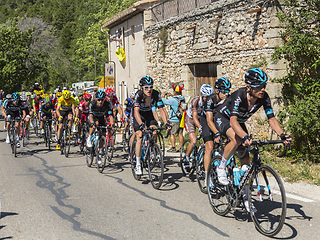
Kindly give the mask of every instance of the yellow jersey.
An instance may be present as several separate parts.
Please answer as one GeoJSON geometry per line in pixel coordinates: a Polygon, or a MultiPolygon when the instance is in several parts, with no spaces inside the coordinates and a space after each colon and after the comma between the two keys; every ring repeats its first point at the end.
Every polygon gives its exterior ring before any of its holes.
{"type": "Polygon", "coordinates": [[[62,97],[64,96],[62,96],[58,98],[58,102],[57,107],[59,107],[59,110],[66,111],[67,111],[71,110],[72,106],[72,105],[77,106],[78,106],[77,102],[71,95],[69,99],[67,99],[67,100],[62,97]]]}

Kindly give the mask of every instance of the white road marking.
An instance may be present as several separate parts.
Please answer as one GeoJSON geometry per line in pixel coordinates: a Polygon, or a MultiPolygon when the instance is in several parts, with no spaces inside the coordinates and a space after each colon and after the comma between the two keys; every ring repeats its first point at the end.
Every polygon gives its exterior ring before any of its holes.
{"type": "MultiPolygon", "coordinates": [[[[286,192],[286,197],[289,198],[290,198],[304,202],[314,202],[316,201],[306,198],[291,194],[287,193],[286,192]]],[[[280,192],[275,190],[273,190],[273,192],[279,195],[280,195],[280,192]]]]}

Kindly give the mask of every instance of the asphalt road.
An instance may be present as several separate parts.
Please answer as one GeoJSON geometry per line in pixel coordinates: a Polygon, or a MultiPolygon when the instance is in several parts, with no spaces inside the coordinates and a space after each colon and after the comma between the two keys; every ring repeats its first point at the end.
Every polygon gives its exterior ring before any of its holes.
{"type": "MultiPolygon", "coordinates": [[[[268,239],[256,230],[248,214],[239,208],[234,209],[226,217],[220,217],[213,212],[209,203],[207,195],[200,193],[197,182],[183,176],[178,165],[178,154],[172,154],[165,158],[166,165],[164,182],[160,190],[154,190],[148,180],[148,176],[144,175],[141,181],[134,180],[129,163],[120,149],[116,151],[113,163],[104,170],[102,175],[96,169],[87,167],[84,156],[79,153],[78,148],[71,148],[72,154],[68,159],[57,151],[48,151],[41,139],[33,137],[27,146],[19,149],[17,159],[13,156],[9,145],[5,143],[5,133],[3,129],[3,121],[0,121],[0,174],[1,178],[0,185],[1,208],[0,239],[268,239]]],[[[296,196],[300,193],[294,193],[287,198],[288,209],[285,224],[282,230],[275,238],[280,239],[320,239],[320,214],[319,201],[315,196],[319,196],[320,191],[308,190],[298,200],[296,196]],[[313,202],[305,202],[309,199],[313,202]]],[[[309,187],[303,187],[304,191],[309,187]]]]}

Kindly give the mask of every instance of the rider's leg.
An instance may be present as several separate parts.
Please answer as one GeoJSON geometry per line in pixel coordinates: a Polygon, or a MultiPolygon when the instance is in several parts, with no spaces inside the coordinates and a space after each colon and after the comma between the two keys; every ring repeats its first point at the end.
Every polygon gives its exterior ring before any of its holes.
{"type": "Polygon", "coordinates": [[[197,141],[197,137],[196,133],[189,133],[189,137],[191,141],[191,142],[188,146],[186,151],[186,155],[188,161],[190,156],[190,155],[193,149],[196,145],[197,141]]]}

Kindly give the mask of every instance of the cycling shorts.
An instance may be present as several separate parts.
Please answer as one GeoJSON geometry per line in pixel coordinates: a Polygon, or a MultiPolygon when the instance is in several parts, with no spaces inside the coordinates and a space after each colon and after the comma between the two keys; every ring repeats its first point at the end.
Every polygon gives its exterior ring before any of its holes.
{"type": "Polygon", "coordinates": [[[214,135],[207,122],[206,117],[207,116],[200,116],[200,124],[202,128],[201,136],[203,139],[205,144],[208,141],[213,141],[214,139],[214,135]]]}
{"type": "MultiPolygon", "coordinates": [[[[152,111],[149,111],[141,113],[140,111],[140,116],[143,123],[145,123],[146,126],[149,127],[152,125],[158,126],[157,125],[157,123],[155,119],[154,118],[152,111]]],[[[140,130],[140,129],[139,125],[134,116],[134,114],[132,114],[132,119],[131,117],[132,125],[133,128],[135,132],[136,131],[140,130]]]]}
{"type": "Polygon", "coordinates": [[[188,135],[192,133],[196,133],[196,126],[192,118],[190,118],[187,114],[185,117],[185,124],[187,132],[188,135]]]}
{"type": "MultiPolygon", "coordinates": [[[[231,128],[230,123],[230,119],[229,119],[219,112],[215,115],[214,119],[214,123],[221,136],[227,137],[226,133],[229,128],[231,128]]],[[[247,133],[248,133],[247,129],[245,125],[245,123],[239,123],[243,130],[247,133]]]]}

